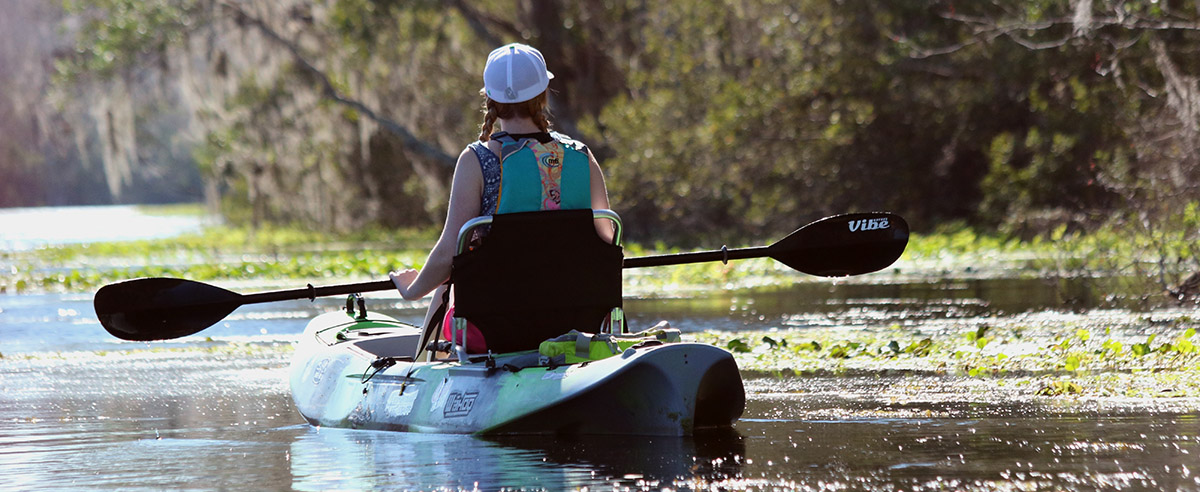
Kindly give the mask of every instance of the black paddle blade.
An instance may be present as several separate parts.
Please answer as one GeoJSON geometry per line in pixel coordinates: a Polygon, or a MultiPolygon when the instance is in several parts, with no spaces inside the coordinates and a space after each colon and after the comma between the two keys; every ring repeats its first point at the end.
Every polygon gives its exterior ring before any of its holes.
{"type": "Polygon", "coordinates": [[[908,225],[899,215],[883,212],[846,214],[824,218],[806,225],[768,248],[768,256],[804,273],[827,277],[837,277],[875,272],[891,265],[905,250],[909,235],[908,225]]]}
{"type": "Polygon", "coordinates": [[[95,311],[101,323],[109,333],[124,340],[139,341],[163,340],[184,337],[198,332],[221,320],[242,304],[240,294],[202,283],[175,278],[142,278],[105,285],[95,294],[94,303],[95,311]]]}

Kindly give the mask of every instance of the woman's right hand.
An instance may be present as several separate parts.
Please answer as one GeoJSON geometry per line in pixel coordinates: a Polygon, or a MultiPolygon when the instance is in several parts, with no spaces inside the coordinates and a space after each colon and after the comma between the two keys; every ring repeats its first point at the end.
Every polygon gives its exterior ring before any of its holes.
{"type": "Polygon", "coordinates": [[[419,273],[417,269],[408,269],[399,271],[393,271],[388,274],[390,278],[402,297],[407,300],[415,300],[410,297],[410,288],[413,282],[419,273]]]}

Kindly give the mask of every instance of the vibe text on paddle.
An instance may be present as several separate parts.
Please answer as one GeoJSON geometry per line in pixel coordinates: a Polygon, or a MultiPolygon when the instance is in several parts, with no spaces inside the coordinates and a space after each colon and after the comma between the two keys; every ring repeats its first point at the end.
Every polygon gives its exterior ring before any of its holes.
{"type": "Polygon", "coordinates": [[[869,230],[885,229],[889,227],[888,218],[884,217],[882,218],[862,219],[850,221],[849,224],[849,228],[850,232],[868,231],[869,230]]]}

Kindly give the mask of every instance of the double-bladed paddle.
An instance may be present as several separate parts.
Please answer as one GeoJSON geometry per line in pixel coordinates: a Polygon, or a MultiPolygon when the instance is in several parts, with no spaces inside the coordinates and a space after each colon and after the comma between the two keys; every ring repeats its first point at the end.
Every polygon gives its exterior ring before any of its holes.
{"type": "MultiPolygon", "coordinates": [[[[109,333],[121,339],[139,341],[174,339],[194,334],[216,323],[242,305],[395,289],[390,280],[265,292],[245,295],[200,282],[171,278],[141,278],[106,285],[95,294],[94,307],[101,323],[109,333]]],[[[801,227],[783,239],[769,246],[626,258],[623,263],[624,268],[633,268],[764,257],[770,257],[804,273],[827,277],[855,275],[878,271],[892,264],[904,252],[909,236],[908,225],[900,216],[884,212],[837,215],[821,219],[801,227]]]]}
{"type": "Polygon", "coordinates": [[[824,218],[801,227],[781,240],[769,246],[707,251],[629,258],[624,259],[623,268],[659,266],[763,257],[770,257],[792,268],[807,274],[826,277],[835,277],[871,273],[890,266],[903,252],[907,244],[909,233],[908,225],[900,216],[883,212],[838,215],[824,218]]]}

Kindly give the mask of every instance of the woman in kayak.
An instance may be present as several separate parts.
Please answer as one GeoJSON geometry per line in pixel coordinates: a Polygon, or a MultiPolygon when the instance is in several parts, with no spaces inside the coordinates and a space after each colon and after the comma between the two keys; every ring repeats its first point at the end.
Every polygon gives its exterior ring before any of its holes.
{"type": "MultiPolygon", "coordinates": [[[[530,46],[515,43],[498,48],[490,53],[484,69],[484,118],[478,139],[463,150],[457,161],[452,181],[448,211],[443,231],[421,270],[410,269],[390,272],[389,276],[404,299],[415,300],[435,291],[423,326],[428,326],[441,305],[457,246],[457,235],[463,224],[474,217],[502,213],[565,209],[610,209],[602,172],[594,157],[585,145],[562,134],[550,131],[548,104],[548,84],[553,75],[547,68],[542,54],[530,46]],[[497,122],[501,130],[493,133],[497,122]],[[505,180],[500,179],[503,168],[505,180]]],[[[473,327],[468,327],[468,353],[485,353],[487,349],[482,334],[473,327]]],[[[609,221],[597,220],[597,234],[611,243],[614,231],[609,221]]],[[[442,325],[444,339],[450,339],[449,327],[453,312],[453,294],[442,325]]]]}

